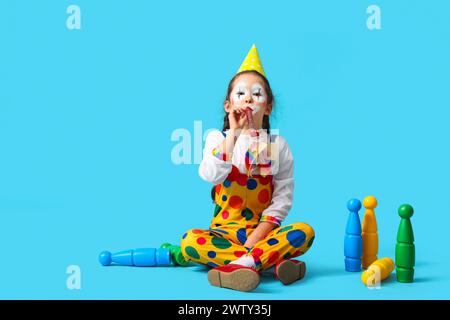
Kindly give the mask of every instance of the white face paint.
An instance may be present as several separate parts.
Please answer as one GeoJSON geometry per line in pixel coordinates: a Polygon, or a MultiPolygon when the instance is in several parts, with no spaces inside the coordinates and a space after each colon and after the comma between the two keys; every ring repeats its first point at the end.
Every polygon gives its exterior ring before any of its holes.
{"type": "Polygon", "coordinates": [[[232,101],[236,103],[243,102],[249,94],[249,89],[248,91],[246,83],[241,81],[242,82],[239,82],[235,85],[231,94],[231,97],[232,101]]]}
{"type": "Polygon", "coordinates": [[[255,114],[260,110],[260,106],[258,105],[253,105],[251,106],[252,110],[252,114],[254,115],[255,114]]]}
{"type": "MultiPolygon", "coordinates": [[[[245,81],[240,81],[235,85],[231,94],[231,100],[236,103],[240,103],[246,100],[249,94],[252,94],[252,99],[255,103],[260,104],[264,103],[267,99],[267,95],[262,85],[258,83],[253,84],[251,88],[249,86],[245,81]]],[[[253,106],[254,112],[255,114],[255,106],[253,106]]],[[[258,110],[261,108],[257,105],[258,110]]]]}
{"type": "Polygon", "coordinates": [[[255,83],[252,87],[251,89],[253,100],[258,103],[264,103],[266,100],[266,93],[264,89],[259,83],[255,83]]]}

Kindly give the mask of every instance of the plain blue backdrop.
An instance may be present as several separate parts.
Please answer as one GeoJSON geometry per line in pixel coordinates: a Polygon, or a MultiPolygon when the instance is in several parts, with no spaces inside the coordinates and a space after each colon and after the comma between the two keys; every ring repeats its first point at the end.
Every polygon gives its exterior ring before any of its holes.
{"type": "Polygon", "coordinates": [[[450,56],[449,1],[130,1],[9,1],[0,4],[0,298],[68,299],[450,299],[448,239],[449,220],[450,56]],[[222,102],[228,84],[252,44],[256,43],[277,100],[271,123],[287,139],[295,158],[295,202],[286,222],[305,221],[317,231],[314,246],[303,258],[309,268],[305,279],[286,288],[266,274],[258,290],[249,294],[209,286],[204,267],[157,268],[101,267],[96,258],[100,251],[159,246],[162,242],[177,242],[187,229],[208,227],[214,209],[209,194],[211,186],[198,177],[198,164],[174,165],[170,153],[177,142],[171,141],[172,131],[183,127],[193,133],[194,121],[202,121],[203,130],[222,127],[222,102]],[[410,203],[416,210],[412,219],[416,240],[416,282],[411,284],[399,284],[393,275],[379,290],[369,290],[360,282],[360,273],[344,272],[343,239],[347,214],[346,201],[354,196],[362,200],[367,194],[378,197],[379,255],[394,258],[399,204],[410,203]],[[66,286],[66,267],[77,264],[81,269],[81,290],[70,290],[66,286]],[[67,8],[71,3],[81,7],[81,30],[66,29],[67,8]],[[381,7],[381,30],[368,30],[366,8],[372,3],[381,7]]]}

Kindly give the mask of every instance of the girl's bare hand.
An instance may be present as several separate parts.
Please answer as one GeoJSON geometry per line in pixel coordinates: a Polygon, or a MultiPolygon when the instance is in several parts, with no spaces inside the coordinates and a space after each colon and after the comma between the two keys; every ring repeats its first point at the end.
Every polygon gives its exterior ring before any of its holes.
{"type": "Polygon", "coordinates": [[[245,129],[248,125],[245,110],[248,106],[235,106],[231,112],[229,113],[228,117],[230,125],[230,129],[234,130],[241,129],[245,129]]]}
{"type": "Polygon", "coordinates": [[[273,223],[265,221],[259,223],[257,227],[247,236],[247,239],[244,245],[247,248],[253,248],[255,244],[266,237],[273,229],[277,227],[278,226],[273,223]]]}

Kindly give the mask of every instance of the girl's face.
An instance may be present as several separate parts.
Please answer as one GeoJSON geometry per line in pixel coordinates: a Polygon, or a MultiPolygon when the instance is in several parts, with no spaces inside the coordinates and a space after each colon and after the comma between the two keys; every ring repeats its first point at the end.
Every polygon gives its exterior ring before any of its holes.
{"type": "Polygon", "coordinates": [[[272,105],[267,103],[267,94],[260,76],[252,73],[247,73],[239,76],[234,80],[233,87],[229,96],[229,100],[225,101],[224,106],[225,111],[228,112],[240,107],[252,107],[253,111],[253,118],[258,130],[262,127],[263,115],[270,115],[272,109],[272,105]]]}

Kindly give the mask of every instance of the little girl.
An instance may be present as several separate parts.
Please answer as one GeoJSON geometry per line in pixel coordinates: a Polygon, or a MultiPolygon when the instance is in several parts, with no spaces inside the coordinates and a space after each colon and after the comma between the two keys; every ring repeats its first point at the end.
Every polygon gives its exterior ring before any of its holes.
{"type": "Polygon", "coordinates": [[[213,196],[215,204],[214,216],[208,230],[192,229],[184,234],[181,241],[182,252],[186,260],[214,267],[208,273],[208,280],[213,285],[243,291],[250,291],[256,288],[260,281],[260,272],[274,266],[276,276],[286,285],[303,277],[306,269],[305,263],[290,259],[304,254],[311,246],[314,240],[314,230],[306,223],[295,223],[285,226],[281,225],[292,205],[294,184],[293,175],[293,157],[287,143],[282,137],[270,134],[269,116],[274,104],[274,98],[254,44],[237,73],[230,82],[224,105],[225,114],[223,131],[213,131],[207,136],[202,161],[199,167],[199,174],[201,178],[213,184],[213,196]],[[250,128],[245,112],[249,107],[252,112],[255,128],[250,128]]]}

